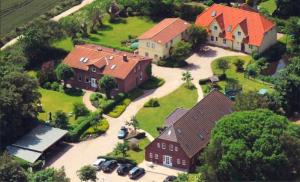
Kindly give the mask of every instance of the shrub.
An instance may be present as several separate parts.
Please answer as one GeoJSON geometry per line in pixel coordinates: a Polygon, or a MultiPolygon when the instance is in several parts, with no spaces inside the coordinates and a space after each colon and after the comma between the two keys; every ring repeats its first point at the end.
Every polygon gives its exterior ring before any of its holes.
{"type": "Polygon", "coordinates": [[[244,70],[244,66],[243,68],[244,64],[244,61],[241,59],[237,59],[234,63],[234,64],[236,67],[236,71],[239,72],[243,72],[244,70]]]}
{"type": "Polygon", "coordinates": [[[67,136],[67,140],[71,142],[78,142],[82,134],[89,128],[91,124],[90,125],[90,121],[87,117],[84,117],[80,118],[76,121],[79,123],[73,130],[69,132],[67,136]]]}
{"type": "Polygon", "coordinates": [[[100,121],[95,125],[89,127],[84,133],[82,137],[83,138],[89,135],[95,135],[93,134],[99,135],[104,133],[108,130],[109,126],[109,124],[107,120],[105,119],[103,119],[100,121]]]}
{"type": "Polygon", "coordinates": [[[129,99],[125,99],[119,104],[121,105],[117,105],[112,111],[107,114],[110,116],[116,118],[120,116],[126,109],[129,104],[130,104],[131,100],[129,99]]]}
{"type": "Polygon", "coordinates": [[[98,93],[92,93],[90,96],[90,101],[93,101],[91,102],[95,101],[100,100],[98,99],[103,98],[102,94],[98,93]]]}
{"type": "Polygon", "coordinates": [[[166,82],[163,79],[155,77],[152,77],[147,80],[147,81],[140,85],[140,88],[147,90],[154,89],[159,87],[163,85],[166,82]]]}
{"type": "Polygon", "coordinates": [[[51,82],[51,90],[58,91],[59,91],[59,85],[61,85],[57,82],[53,82],[52,84],[51,82]]]}
{"type": "Polygon", "coordinates": [[[89,112],[88,110],[83,103],[74,103],[73,108],[73,112],[75,116],[75,120],[76,119],[80,116],[84,116],[90,113],[89,112]]]}
{"type": "Polygon", "coordinates": [[[210,82],[209,78],[204,78],[206,79],[201,79],[199,80],[199,84],[203,85],[209,83],[210,82]]]}
{"type": "Polygon", "coordinates": [[[137,164],[134,160],[121,157],[106,156],[98,156],[98,160],[99,158],[103,158],[109,160],[117,160],[118,162],[118,163],[122,164],[129,163],[134,165],[138,165],[137,164]]]}
{"type": "Polygon", "coordinates": [[[44,83],[42,86],[44,89],[51,89],[51,83],[49,82],[44,83]]]}
{"type": "Polygon", "coordinates": [[[99,107],[104,111],[102,112],[107,113],[109,112],[117,105],[121,102],[123,101],[123,99],[127,96],[123,93],[119,93],[113,100],[101,99],[99,101],[99,107]]]}
{"type": "Polygon", "coordinates": [[[160,106],[160,105],[157,98],[151,98],[149,101],[144,104],[144,107],[156,107],[160,106]]]}

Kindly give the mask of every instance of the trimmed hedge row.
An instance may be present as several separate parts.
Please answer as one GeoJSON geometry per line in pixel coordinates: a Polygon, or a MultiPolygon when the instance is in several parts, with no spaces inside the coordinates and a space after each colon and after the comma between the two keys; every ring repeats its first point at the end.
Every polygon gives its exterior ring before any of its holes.
{"type": "Polygon", "coordinates": [[[115,106],[116,106],[120,103],[126,98],[126,94],[122,93],[119,93],[114,99],[112,102],[108,102],[104,105],[101,108],[105,114],[106,114],[113,110],[115,106]]]}
{"type": "Polygon", "coordinates": [[[82,134],[91,126],[91,121],[90,123],[91,119],[88,117],[82,117],[84,118],[80,118],[78,121],[80,124],[71,131],[68,134],[66,138],[67,141],[72,142],[78,142],[82,134]]]}
{"type": "Polygon", "coordinates": [[[134,165],[138,165],[137,164],[134,160],[121,157],[106,156],[98,156],[98,160],[99,158],[103,158],[107,160],[117,160],[119,164],[120,163],[122,164],[126,163],[129,163],[134,165]]]}

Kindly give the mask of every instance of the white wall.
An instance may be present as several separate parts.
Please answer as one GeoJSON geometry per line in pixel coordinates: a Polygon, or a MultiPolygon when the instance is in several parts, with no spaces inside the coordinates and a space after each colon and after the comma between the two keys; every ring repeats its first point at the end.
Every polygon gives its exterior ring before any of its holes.
{"type": "Polygon", "coordinates": [[[271,46],[275,44],[276,44],[277,40],[277,28],[276,26],[274,27],[267,32],[266,32],[262,43],[261,46],[260,46],[258,51],[260,52],[258,53],[262,53],[263,52],[271,46]]]}

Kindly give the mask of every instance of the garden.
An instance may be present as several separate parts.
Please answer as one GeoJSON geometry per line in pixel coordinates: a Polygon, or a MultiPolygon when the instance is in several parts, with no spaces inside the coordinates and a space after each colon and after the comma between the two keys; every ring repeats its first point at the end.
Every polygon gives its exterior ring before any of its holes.
{"type": "Polygon", "coordinates": [[[241,87],[242,91],[246,92],[251,91],[257,91],[261,89],[267,89],[272,92],[272,85],[262,81],[254,76],[259,73],[255,72],[255,70],[260,68],[257,68],[257,63],[249,56],[233,56],[231,57],[226,57],[220,58],[216,60],[212,63],[212,68],[214,75],[218,76],[219,80],[215,85],[212,85],[208,79],[200,80],[200,83],[205,94],[209,93],[213,87],[218,89],[224,93],[226,87],[230,87],[235,86],[241,87]],[[223,62],[223,64],[219,62],[223,62]]]}
{"type": "Polygon", "coordinates": [[[151,107],[147,107],[147,106],[143,108],[137,113],[136,118],[138,120],[140,128],[150,133],[153,137],[157,137],[159,134],[158,130],[157,132],[157,127],[162,127],[167,116],[171,113],[177,108],[183,108],[188,109],[192,107],[196,104],[198,96],[197,94],[197,90],[193,88],[189,89],[190,88],[187,88],[185,84],[184,84],[179,87],[179,88],[168,95],[158,99],[154,99],[154,101],[149,101],[153,104],[149,103],[151,107]],[[158,105],[154,103],[158,102],[158,105]]]}

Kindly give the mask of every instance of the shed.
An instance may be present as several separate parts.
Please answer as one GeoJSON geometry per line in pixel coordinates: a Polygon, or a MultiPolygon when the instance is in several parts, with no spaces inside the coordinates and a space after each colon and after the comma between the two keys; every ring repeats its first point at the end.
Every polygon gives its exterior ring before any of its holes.
{"type": "Polygon", "coordinates": [[[40,124],[25,135],[19,139],[19,140],[7,147],[7,150],[9,154],[18,157],[27,161],[33,163],[41,157],[45,151],[60,140],[66,135],[68,131],[42,124],[40,124]]]}

